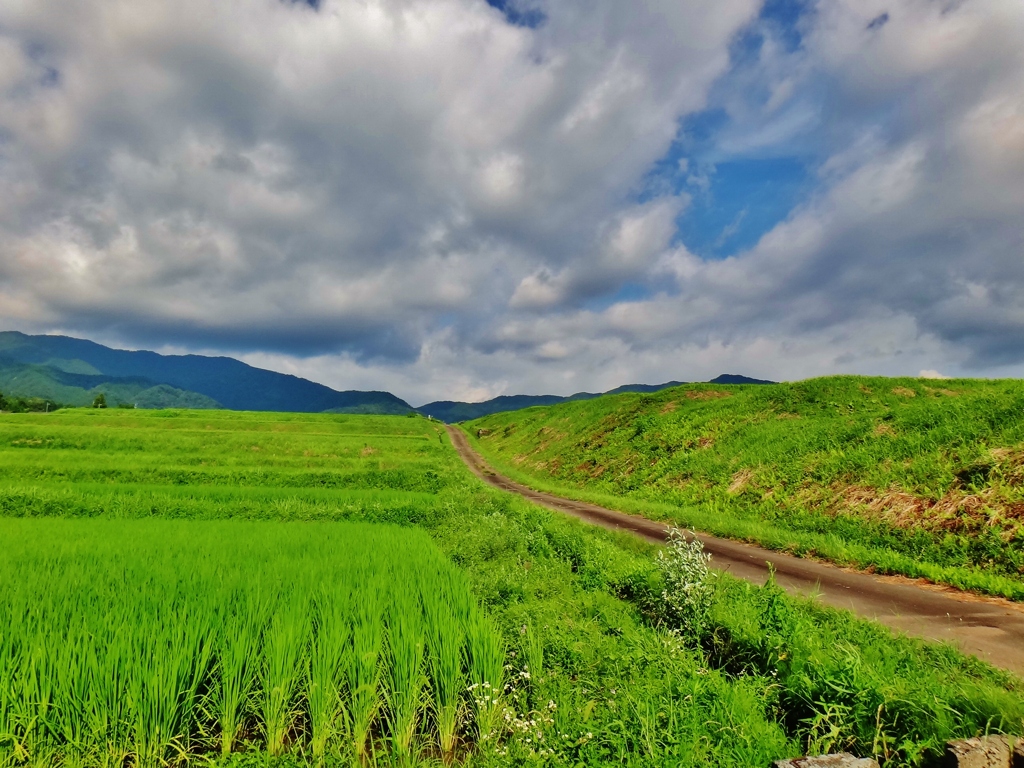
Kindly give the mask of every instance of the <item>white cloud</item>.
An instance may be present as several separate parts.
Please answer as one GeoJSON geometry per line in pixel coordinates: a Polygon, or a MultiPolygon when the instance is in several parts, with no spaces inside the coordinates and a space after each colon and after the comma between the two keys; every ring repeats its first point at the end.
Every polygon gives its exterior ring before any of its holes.
{"type": "MultiPolygon", "coordinates": [[[[8,3],[0,10],[0,278],[16,285],[0,314],[23,325],[55,319],[82,332],[167,336],[170,340],[316,351],[349,349],[359,356],[415,356],[443,314],[460,312],[471,329],[509,300],[516,284],[546,268],[558,273],[623,218],[636,182],[668,145],[681,115],[702,105],[711,82],[727,66],[728,39],[756,9],[755,0],[701,1],[686,7],[654,3],[624,13],[613,3],[562,3],[543,8],[548,20],[538,31],[515,26],[480,0],[325,0],[319,10],[280,0],[88,2],[69,7],[60,2],[8,3]]],[[[627,242],[623,261],[648,259],[649,244],[627,242]]]]}
{"type": "MultiPolygon", "coordinates": [[[[1024,373],[1024,76],[1024,6],[1015,0],[818,2],[801,23],[802,46],[787,46],[775,22],[757,19],[757,0],[541,2],[546,21],[537,29],[514,26],[480,0],[324,0],[319,11],[281,0],[141,0],[131,3],[21,1],[0,5],[0,321],[25,330],[61,330],[129,344],[223,351],[344,388],[388,388],[414,401],[445,397],[479,399],[505,392],[599,390],[630,381],[708,378],[726,370],[784,379],[834,372],[1024,373]],[[716,160],[800,154],[818,167],[815,190],[747,252],[705,263],[678,241],[675,223],[690,201],[686,195],[644,188],[646,175],[668,149],[684,117],[710,103],[729,117],[710,151],[716,160]],[[764,38],[759,54],[730,68],[729,47],[748,23],[764,38]]],[[[676,162],[694,194],[714,189],[715,179],[699,162],[676,162]]]]}

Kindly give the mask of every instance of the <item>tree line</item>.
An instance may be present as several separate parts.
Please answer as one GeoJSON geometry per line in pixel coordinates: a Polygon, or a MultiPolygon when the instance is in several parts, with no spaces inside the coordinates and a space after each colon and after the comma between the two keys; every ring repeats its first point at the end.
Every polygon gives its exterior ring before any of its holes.
{"type": "Polygon", "coordinates": [[[47,398],[18,396],[10,395],[6,396],[0,391],[0,411],[5,412],[17,413],[38,412],[48,412],[57,410],[63,407],[62,404],[47,398]]]}

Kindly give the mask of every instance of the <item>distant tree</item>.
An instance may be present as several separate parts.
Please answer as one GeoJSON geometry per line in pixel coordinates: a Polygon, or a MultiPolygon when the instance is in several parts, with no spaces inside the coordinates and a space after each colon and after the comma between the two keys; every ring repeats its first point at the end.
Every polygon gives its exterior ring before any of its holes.
{"type": "Polygon", "coordinates": [[[92,405],[93,408],[106,408],[107,404],[105,394],[101,392],[95,398],[92,405]]]}
{"type": "Polygon", "coordinates": [[[2,392],[0,392],[0,411],[8,410],[8,403],[2,392]]]}

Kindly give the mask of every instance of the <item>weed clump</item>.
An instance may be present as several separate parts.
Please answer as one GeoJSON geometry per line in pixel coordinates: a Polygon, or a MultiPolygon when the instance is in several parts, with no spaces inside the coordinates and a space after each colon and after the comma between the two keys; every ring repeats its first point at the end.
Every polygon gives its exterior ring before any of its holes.
{"type": "Polygon", "coordinates": [[[693,534],[688,538],[684,530],[673,527],[669,532],[667,548],[658,552],[658,566],[664,580],[662,595],[664,601],[666,617],[672,625],[672,632],[683,638],[698,642],[704,635],[708,627],[715,594],[715,573],[708,568],[711,556],[705,552],[702,542],[693,534]]]}

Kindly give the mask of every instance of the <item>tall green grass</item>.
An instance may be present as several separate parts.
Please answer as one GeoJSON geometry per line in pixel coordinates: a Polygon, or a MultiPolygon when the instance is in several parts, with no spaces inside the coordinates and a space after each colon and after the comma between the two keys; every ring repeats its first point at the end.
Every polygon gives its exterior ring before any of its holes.
{"type": "MultiPolygon", "coordinates": [[[[0,520],[0,628],[0,747],[11,761],[35,765],[131,765],[149,768],[203,754],[227,754],[249,744],[274,755],[295,751],[322,762],[327,757],[409,756],[451,741],[451,732],[440,733],[432,714],[453,706],[468,713],[473,698],[463,682],[483,659],[501,669],[500,638],[469,596],[467,583],[420,531],[359,524],[307,525],[227,522],[0,520]],[[445,654],[434,642],[451,637],[468,651],[453,674],[458,691],[427,686],[427,661],[445,654]]],[[[482,726],[459,719],[460,737],[470,740],[482,726]]]]}
{"type": "Polygon", "coordinates": [[[1020,600],[1024,593],[1024,382],[835,377],[769,386],[688,385],[648,395],[628,394],[494,415],[470,423],[468,430],[482,452],[510,476],[544,489],[774,548],[886,572],[918,577],[1020,600]]]}

